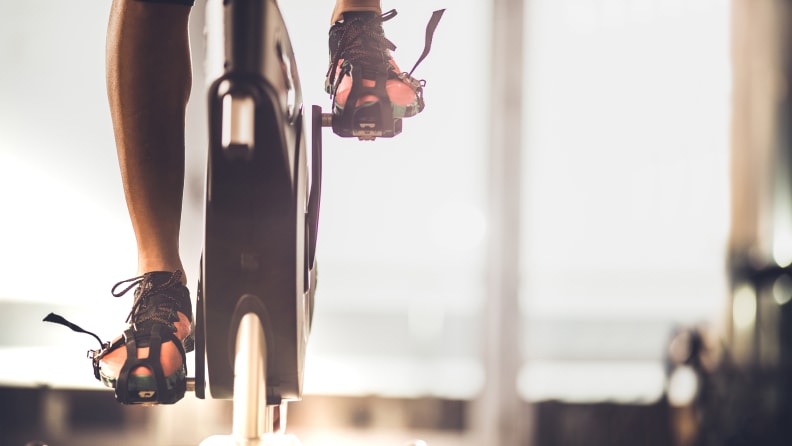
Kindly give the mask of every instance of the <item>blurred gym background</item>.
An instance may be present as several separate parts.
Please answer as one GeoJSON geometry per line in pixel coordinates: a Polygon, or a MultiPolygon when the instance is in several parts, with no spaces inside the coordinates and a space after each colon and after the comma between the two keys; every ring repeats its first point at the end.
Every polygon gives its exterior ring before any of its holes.
{"type": "MultiPolygon", "coordinates": [[[[421,437],[433,445],[778,445],[792,442],[791,328],[792,198],[790,135],[788,2],[775,0],[476,0],[383,2],[384,9],[397,8],[399,16],[384,25],[402,69],[409,69],[423,50],[424,26],[433,9],[448,8],[435,36],[432,53],[415,74],[427,80],[425,112],[405,122],[402,136],[370,143],[339,139],[325,130],[325,171],[318,257],[322,266],[314,329],[308,349],[305,401],[290,406],[289,428],[307,446],[398,444],[421,437]]],[[[131,302],[110,296],[111,285],[134,274],[137,256],[122,194],[104,86],[104,38],[110,2],[27,0],[0,4],[0,445],[22,445],[36,439],[51,445],[187,445],[230,430],[230,402],[187,398],[173,407],[122,407],[93,377],[85,352],[94,340],[40,320],[53,310],[108,339],[118,334],[131,302]]],[[[191,21],[194,79],[187,126],[188,148],[182,250],[194,293],[200,252],[205,146],[204,4],[198,0],[191,21]]],[[[299,64],[305,104],[330,104],[323,91],[331,0],[281,0],[299,64]]]]}

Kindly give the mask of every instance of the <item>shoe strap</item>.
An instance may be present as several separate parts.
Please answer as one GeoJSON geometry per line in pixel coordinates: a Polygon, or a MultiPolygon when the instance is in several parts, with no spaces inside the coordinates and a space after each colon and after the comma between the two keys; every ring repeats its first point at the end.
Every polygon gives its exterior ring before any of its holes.
{"type": "Polygon", "coordinates": [[[117,380],[115,392],[116,399],[123,404],[131,404],[138,401],[132,401],[129,390],[129,378],[132,371],[139,367],[147,368],[153,375],[156,385],[156,394],[164,394],[168,391],[162,366],[160,361],[161,345],[166,342],[174,342],[182,358],[182,367],[186,375],[186,353],[179,340],[167,327],[161,324],[156,323],[148,328],[149,346],[148,356],[138,359],[137,348],[142,346],[135,337],[142,334],[133,327],[126,329],[123,335],[127,358],[119,373],[117,380]]]}
{"type": "Polygon", "coordinates": [[[102,356],[108,352],[117,348],[117,345],[113,345],[109,342],[103,342],[95,333],[88,331],[69,321],[63,317],[54,313],[50,313],[42,320],[45,322],[50,322],[65,326],[76,332],[88,334],[94,337],[100,343],[100,348],[96,350],[88,350],[87,355],[92,361],[95,379],[100,379],[99,368],[99,361],[102,356]]]}
{"type": "Polygon", "coordinates": [[[100,349],[105,348],[107,344],[102,341],[99,336],[92,332],[88,331],[69,321],[63,317],[57,314],[53,313],[49,313],[43,320],[45,322],[49,322],[59,324],[67,327],[76,332],[88,334],[94,337],[98,341],[100,345],[100,349]]]}
{"type": "Polygon", "coordinates": [[[434,33],[445,10],[444,8],[440,10],[434,11],[427,25],[425,37],[425,46],[423,51],[417,62],[414,65],[412,69],[408,72],[407,76],[411,77],[413,73],[418,66],[428,55],[431,49],[432,42],[434,33]]]}

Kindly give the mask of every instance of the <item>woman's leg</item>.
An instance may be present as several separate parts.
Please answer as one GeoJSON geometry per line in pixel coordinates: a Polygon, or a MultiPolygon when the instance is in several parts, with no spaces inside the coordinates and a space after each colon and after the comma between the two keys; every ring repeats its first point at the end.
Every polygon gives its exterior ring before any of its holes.
{"type": "Polygon", "coordinates": [[[149,3],[135,0],[113,0],[107,38],[107,87],[119,161],[127,204],[138,247],[138,270],[140,274],[151,271],[174,271],[183,267],[178,252],[184,174],[184,133],[185,109],[191,85],[191,73],[187,25],[190,8],[182,5],[149,3]]]}
{"type": "MultiPolygon", "coordinates": [[[[138,255],[138,273],[183,270],[178,250],[184,175],[184,135],[185,109],[191,86],[191,68],[187,25],[190,7],[182,4],[165,4],[126,0],[113,0],[107,36],[107,89],[120,167],[127,205],[137,243],[138,255]]],[[[117,376],[126,358],[126,349],[118,348],[103,358],[102,371],[109,376],[117,376]]],[[[181,366],[181,355],[171,342],[162,345],[163,372],[168,376],[181,366]]],[[[190,321],[184,313],[178,312],[179,321],[175,323],[178,338],[183,339],[189,334],[190,321]]],[[[145,357],[149,348],[140,348],[138,357],[145,357]]],[[[142,367],[135,374],[149,374],[148,370],[142,367]]]]}

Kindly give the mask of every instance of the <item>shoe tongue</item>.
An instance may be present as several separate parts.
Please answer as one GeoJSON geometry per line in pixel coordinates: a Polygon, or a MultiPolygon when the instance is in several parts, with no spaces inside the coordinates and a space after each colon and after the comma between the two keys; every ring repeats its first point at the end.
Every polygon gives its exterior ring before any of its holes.
{"type": "Polygon", "coordinates": [[[339,49],[340,40],[343,33],[342,30],[346,29],[347,24],[354,21],[367,21],[374,17],[375,13],[367,11],[361,12],[346,12],[342,13],[342,20],[337,21],[331,28],[329,34],[329,47],[331,60],[339,49]]]}
{"type": "MultiPolygon", "coordinates": [[[[149,318],[149,316],[143,316],[144,313],[150,313],[160,307],[168,308],[182,313],[192,322],[192,306],[188,291],[181,281],[181,272],[155,271],[144,274],[144,278],[136,295],[137,299],[144,293],[148,295],[146,304],[150,310],[140,314],[144,320],[149,318]]],[[[170,322],[176,322],[179,319],[175,319],[170,322]]]]}
{"type": "Polygon", "coordinates": [[[162,285],[166,283],[173,277],[175,273],[166,271],[155,271],[144,274],[144,281],[150,282],[153,286],[157,286],[162,285]]]}
{"type": "MultiPolygon", "coordinates": [[[[343,19],[331,27],[329,43],[330,53],[331,59],[339,49],[340,41],[342,30],[353,22],[359,22],[357,26],[366,26],[367,23],[381,15],[371,11],[354,11],[350,12],[344,12],[342,15],[343,19]]],[[[376,39],[374,40],[365,42],[366,45],[377,45],[376,39]]],[[[379,33],[382,34],[381,24],[376,24],[379,28],[379,33]]]]}

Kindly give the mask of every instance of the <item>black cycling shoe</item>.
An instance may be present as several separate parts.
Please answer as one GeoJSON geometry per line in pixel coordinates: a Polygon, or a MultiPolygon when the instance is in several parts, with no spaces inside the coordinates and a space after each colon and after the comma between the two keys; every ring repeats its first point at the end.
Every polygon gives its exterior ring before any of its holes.
{"type": "Polygon", "coordinates": [[[326,76],[325,87],[333,102],[333,131],[341,136],[356,136],[362,139],[372,139],[379,136],[391,137],[401,132],[401,118],[412,116],[422,111],[425,106],[423,95],[425,81],[414,78],[411,74],[430,51],[432,36],[443,11],[436,11],[427,27],[426,44],[423,54],[410,72],[402,72],[389,53],[397,48],[384,34],[382,24],[396,16],[397,12],[392,10],[380,15],[370,12],[348,12],[343,14],[344,20],[336,23],[331,27],[329,35],[330,65],[326,76]]]}
{"type": "Polygon", "coordinates": [[[129,326],[119,338],[112,342],[103,343],[99,337],[52,313],[43,320],[65,325],[75,331],[91,334],[101,343],[101,349],[89,351],[95,377],[108,387],[114,388],[117,401],[126,404],[173,404],[182,398],[186,390],[186,352],[193,349],[192,333],[182,342],[175,336],[176,330],[175,323],[179,321],[178,312],[184,313],[192,323],[192,308],[188,289],[180,282],[182,271],[173,272],[152,272],[117,283],[112,290],[113,296],[120,297],[137,285],[133,307],[127,319],[129,326]],[[160,348],[164,342],[173,342],[181,354],[182,366],[170,376],[165,377],[160,360],[160,348]],[[123,346],[127,349],[127,357],[118,377],[107,376],[101,369],[100,364],[103,357],[123,346]],[[150,376],[131,375],[130,372],[139,367],[145,367],[151,372],[150,376]],[[146,358],[138,358],[137,347],[151,347],[146,358]],[[129,283],[128,287],[117,293],[117,287],[129,283]]]}

